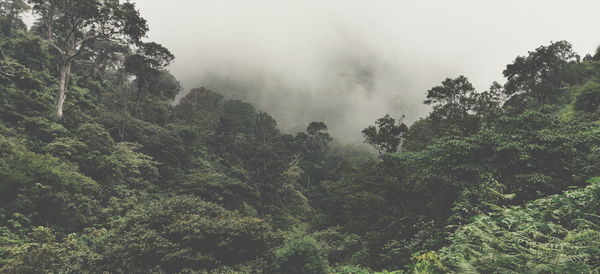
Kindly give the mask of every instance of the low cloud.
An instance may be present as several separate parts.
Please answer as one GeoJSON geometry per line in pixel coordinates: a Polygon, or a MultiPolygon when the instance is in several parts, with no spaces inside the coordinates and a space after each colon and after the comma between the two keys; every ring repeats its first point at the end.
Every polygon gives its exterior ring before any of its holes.
{"type": "Polygon", "coordinates": [[[290,133],[303,130],[310,121],[324,121],[336,139],[348,142],[361,141],[361,129],[387,113],[399,118],[403,113],[409,123],[428,113],[428,107],[422,104],[427,89],[439,83],[446,77],[468,76],[479,90],[484,90],[495,80],[502,81],[501,72],[515,57],[550,41],[569,40],[580,54],[592,52],[599,43],[594,31],[600,24],[600,17],[595,15],[600,8],[598,1],[569,1],[537,0],[528,1],[506,0],[474,1],[470,0],[380,1],[303,1],[281,0],[246,1],[216,0],[137,0],[137,4],[152,29],[149,38],[169,47],[178,58],[171,68],[187,89],[204,86],[232,98],[248,101],[277,119],[279,126],[290,133]]]}

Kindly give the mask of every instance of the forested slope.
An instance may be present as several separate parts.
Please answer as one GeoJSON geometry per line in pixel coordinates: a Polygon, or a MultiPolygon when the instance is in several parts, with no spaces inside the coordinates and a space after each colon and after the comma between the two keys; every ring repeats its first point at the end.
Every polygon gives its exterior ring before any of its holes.
{"type": "Polygon", "coordinates": [[[183,88],[167,68],[176,56],[163,46],[143,39],[149,27],[133,4],[114,1],[68,1],[0,1],[0,251],[0,273],[294,273],[449,272],[591,272],[600,270],[598,223],[598,179],[600,169],[600,54],[579,57],[567,41],[552,42],[516,58],[504,71],[505,85],[494,83],[487,91],[476,91],[465,76],[447,79],[423,94],[433,111],[410,126],[387,115],[362,132],[371,149],[361,145],[340,145],[327,132],[327,125],[315,120],[302,133],[281,133],[274,118],[245,102],[225,99],[219,92],[203,88],[191,89],[177,104],[173,101],[183,88]],[[21,15],[30,8],[41,18],[28,30],[21,19],[21,15]]]}

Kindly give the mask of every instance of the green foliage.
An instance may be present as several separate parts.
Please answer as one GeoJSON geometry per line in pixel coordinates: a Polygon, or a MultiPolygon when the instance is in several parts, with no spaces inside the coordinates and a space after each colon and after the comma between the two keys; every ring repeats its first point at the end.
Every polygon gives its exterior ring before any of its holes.
{"type": "Polygon", "coordinates": [[[493,123],[502,113],[501,106],[504,100],[502,87],[495,81],[489,89],[483,92],[476,92],[474,88],[467,78],[462,75],[454,79],[448,78],[444,80],[440,86],[437,86],[428,91],[427,99],[424,103],[429,105],[433,105],[433,110],[428,117],[421,119],[413,124],[407,131],[404,137],[403,148],[410,151],[417,151],[423,149],[435,139],[444,137],[455,136],[467,136],[475,134],[484,126],[493,123]]]}
{"type": "Polygon", "coordinates": [[[59,138],[69,136],[69,131],[62,124],[58,123],[46,118],[42,117],[27,117],[20,123],[24,130],[29,136],[29,140],[31,144],[34,149],[39,150],[39,147],[46,143],[49,143],[59,138]]]}
{"type": "Polygon", "coordinates": [[[55,236],[51,229],[44,227],[35,227],[29,235],[30,241],[26,244],[22,244],[15,248],[9,250],[16,258],[9,261],[0,269],[4,272],[9,273],[41,273],[51,271],[57,271],[60,269],[61,259],[59,254],[62,250],[60,248],[55,242],[55,236]]]}
{"type": "Polygon", "coordinates": [[[514,272],[529,273],[552,272],[562,273],[569,272],[594,272],[600,269],[598,251],[600,236],[598,232],[599,216],[593,213],[598,212],[598,197],[600,188],[597,179],[591,181],[591,185],[581,190],[572,190],[565,193],[533,201],[523,206],[500,210],[486,215],[479,216],[473,223],[460,228],[450,239],[451,244],[440,251],[440,255],[446,266],[456,272],[465,272],[469,270],[481,272],[514,272]]]}
{"type": "Polygon", "coordinates": [[[598,113],[600,62],[590,56],[580,62],[568,43],[563,41],[541,47],[508,65],[504,73],[508,80],[504,87],[495,82],[487,91],[477,92],[466,77],[448,78],[427,92],[427,102],[434,110],[409,127],[387,115],[363,131],[366,141],[380,152],[379,158],[370,147],[335,144],[324,122],[310,122],[304,131],[293,135],[280,131],[275,118],[240,100],[226,100],[218,93],[205,88],[195,89],[173,104],[182,86],[166,68],[175,59],[171,51],[156,43],[139,41],[149,29],[132,3],[115,1],[30,0],[34,11],[42,18],[27,32],[20,16],[28,7],[20,0],[0,1],[0,273],[86,273],[93,272],[172,273],[339,273],[554,272],[599,272],[597,181],[586,188],[559,193],[586,185],[585,179],[600,176],[600,125],[598,113]],[[65,100],[63,117],[57,108],[65,100]]]}
{"type": "Polygon", "coordinates": [[[223,206],[228,209],[244,211],[248,213],[255,211],[256,204],[254,204],[258,198],[258,192],[250,185],[220,172],[208,162],[199,160],[193,169],[188,172],[177,177],[169,187],[170,191],[181,194],[191,194],[201,197],[206,200],[223,206]]]}
{"type": "Polygon", "coordinates": [[[51,87],[50,84],[52,80],[49,75],[48,68],[49,55],[41,39],[31,34],[21,31],[14,33],[14,37],[6,38],[0,37],[0,116],[2,120],[12,125],[16,124],[20,121],[27,117],[31,118],[48,114],[52,108],[52,98],[48,91],[51,87]]]}
{"type": "Polygon", "coordinates": [[[405,135],[405,139],[402,148],[408,151],[417,151],[425,148],[431,143],[433,139],[437,138],[438,132],[435,130],[432,119],[427,118],[427,119],[422,118],[410,125],[409,129],[405,135]]]}
{"type": "Polygon", "coordinates": [[[361,237],[355,234],[348,234],[341,231],[341,227],[338,226],[326,229],[327,230],[318,231],[312,234],[321,245],[324,252],[327,256],[328,262],[333,265],[350,265],[357,264],[363,261],[367,251],[366,250],[362,241],[361,237]]]}
{"type": "Polygon", "coordinates": [[[413,272],[416,273],[447,273],[448,269],[444,266],[439,256],[436,252],[424,252],[426,253],[417,254],[413,255],[413,259],[414,263],[413,272]]]}
{"type": "Polygon", "coordinates": [[[143,46],[141,39],[145,37],[148,30],[147,21],[141,17],[134,4],[129,2],[123,3],[116,1],[81,0],[74,3],[67,0],[27,0],[32,7],[33,12],[40,17],[39,25],[44,37],[56,56],[58,87],[55,103],[57,116],[62,118],[64,104],[66,100],[66,94],[72,74],[73,63],[79,55],[91,49],[90,45],[97,41],[109,41],[125,45],[134,44],[143,46]]]}
{"type": "Polygon", "coordinates": [[[457,195],[449,201],[465,202],[476,208],[455,205],[455,212],[461,211],[468,216],[485,210],[486,204],[496,204],[510,201],[518,203],[539,197],[545,194],[557,193],[568,186],[583,182],[583,178],[574,176],[583,172],[584,166],[591,164],[581,147],[593,147],[597,141],[583,139],[566,128],[560,128],[558,119],[554,116],[537,111],[527,111],[521,115],[513,116],[505,116],[495,123],[494,127],[482,130],[477,134],[464,138],[446,138],[436,140],[425,149],[417,153],[407,153],[396,155],[392,159],[399,170],[417,170],[416,179],[426,187],[445,189],[437,192],[440,196],[433,196],[430,200],[440,202],[435,208],[449,208],[448,195],[457,195]],[[511,201],[508,196],[501,193],[517,195],[511,201]]]}
{"type": "Polygon", "coordinates": [[[370,126],[364,129],[362,132],[366,142],[372,145],[376,148],[380,155],[384,153],[392,153],[397,152],[400,145],[402,136],[408,129],[406,125],[387,115],[385,117],[381,118],[376,121],[376,126],[370,126]]]}
{"type": "Polygon", "coordinates": [[[216,124],[219,105],[219,102],[222,100],[223,96],[217,93],[211,91],[205,88],[191,89],[186,96],[181,99],[179,103],[174,109],[176,119],[186,124],[196,124],[205,129],[209,129],[216,124]]]}
{"type": "MultiPolygon", "coordinates": [[[[224,102],[222,107],[223,109],[223,114],[220,120],[219,127],[223,132],[223,134],[245,133],[246,134],[252,133],[254,131],[255,119],[255,109],[251,104],[247,103],[237,100],[229,100],[224,102]]],[[[229,138],[233,138],[235,136],[228,136],[229,138]]]]}
{"type": "Polygon", "coordinates": [[[475,90],[471,83],[469,82],[467,78],[463,76],[459,76],[458,78],[454,79],[447,78],[443,81],[441,86],[437,86],[429,90],[427,94],[427,99],[424,104],[444,105],[457,104],[463,105],[467,105],[468,102],[464,101],[470,93],[474,92],[475,90]]]}
{"type": "Polygon", "coordinates": [[[101,153],[106,153],[114,144],[113,140],[109,134],[101,125],[97,124],[83,124],[76,130],[75,134],[80,141],[87,146],[87,149],[97,151],[101,153]]]}
{"type": "Polygon", "coordinates": [[[0,3],[0,29],[2,34],[7,36],[12,34],[15,29],[25,29],[26,26],[22,20],[22,14],[31,8],[22,0],[7,0],[0,3]]]}
{"type": "Polygon", "coordinates": [[[215,269],[220,266],[237,266],[264,259],[277,240],[277,235],[268,224],[258,218],[242,217],[235,213],[226,210],[214,204],[189,196],[173,196],[175,197],[145,203],[128,213],[123,219],[118,221],[114,230],[111,230],[100,247],[103,257],[98,270],[118,270],[126,272],[145,272],[158,271],[175,272],[187,269],[195,271],[215,269]]]}
{"type": "Polygon", "coordinates": [[[93,224],[98,219],[99,205],[97,199],[100,193],[100,186],[89,178],[78,173],[76,167],[50,156],[36,154],[4,138],[0,138],[0,204],[6,215],[17,213],[24,215],[34,225],[54,225],[65,231],[74,231],[93,224]]]}
{"type": "Polygon", "coordinates": [[[374,272],[368,269],[358,266],[349,265],[345,265],[343,266],[337,267],[332,271],[329,273],[349,274],[367,274],[374,273],[374,272]]]}
{"type": "Polygon", "coordinates": [[[0,227],[0,247],[2,247],[0,250],[0,266],[7,264],[9,262],[13,252],[12,249],[24,243],[25,241],[24,237],[23,226],[17,221],[13,220],[9,220],[7,223],[8,226],[4,226],[0,227]],[[16,230],[18,232],[12,232],[16,230]]]}
{"type": "Polygon", "coordinates": [[[589,113],[600,113],[600,84],[596,83],[589,83],[583,86],[581,91],[577,95],[575,99],[574,105],[576,110],[589,113]]]}
{"type": "Polygon", "coordinates": [[[105,231],[91,229],[80,235],[74,234],[70,234],[65,237],[59,237],[51,228],[39,226],[41,227],[33,227],[27,235],[26,240],[18,243],[14,243],[7,247],[12,256],[6,263],[0,267],[0,272],[7,273],[45,273],[49,272],[60,273],[83,273],[92,271],[91,263],[99,258],[99,254],[88,246],[98,242],[98,239],[102,237],[105,231]]]}
{"type": "Polygon", "coordinates": [[[35,88],[39,86],[40,84],[31,73],[29,69],[21,64],[9,59],[4,60],[0,61],[0,83],[6,85],[12,83],[17,87],[21,89],[26,89],[30,90],[35,88]]]}
{"type": "Polygon", "coordinates": [[[307,273],[311,274],[322,273],[329,273],[329,265],[327,261],[326,255],[319,243],[314,237],[299,232],[295,232],[288,236],[281,247],[275,250],[271,272],[276,273],[307,273]]]}
{"type": "MultiPolygon", "coordinates": [[[[503,73],[508,82],[504,85],[505,93],[509,95],[521,93],[531,97],[537,101],[537,104],[554,103],[557,101],[561,87],[566,84],[575,83],[579,80],[577,75],[573,75],[572,65],[579,62],[579,56],[572,51],[572,45],[565,41],[560,41],[549,44],[549,46],[540,46],[535,51],[529,52],[528,56],[518,56],[513,63],[508,65],[503,73]]],[[[522,101],[523,97],[513,97],[522,101]]]]}
{"type": "MultiPolygon", "coordinates": [[[[44,84],[49,85],[51,80],[47,70],[51,70],[51,57],[47,45],[42,38],[26,31],[16,31],[10,38],[0,39],[0,46],[3,57],[9,60],[13,60],[29,70],[26,72],[39,79],[31,79],[34,81],[44,80],[44,84]]],[[[25,75],[14,75],[23,78],[25,75]]]]}
{"type": "Polygon", "coordinates": [[[182,138],[175,131],[139,119],[117,120],[121,117],[110,116],[112,117],[104,117],[102,122],[107,129],[109,129],[110,134],[118,140],[134,143],[138,143],[142,145],[140,149],[141,152],[150,156],[155,159],[160,159],[161,164],[160,167],[162,173],[172,173],[176,169],[183,167],[187,160],[186,154],[182,138]]]}

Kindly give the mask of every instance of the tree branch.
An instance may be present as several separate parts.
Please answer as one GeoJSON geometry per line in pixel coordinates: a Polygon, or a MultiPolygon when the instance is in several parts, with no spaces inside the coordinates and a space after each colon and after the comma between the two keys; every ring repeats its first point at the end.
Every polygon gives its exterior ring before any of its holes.
{"type": "Polygon", "coordinates": [[[47,41],[49,45],[53,47],[53,48],[59,52],[59,54],[63,55],[64,57],[66,54],[64,50],[63,50],[51,40],[49,40],[47,41]]]}

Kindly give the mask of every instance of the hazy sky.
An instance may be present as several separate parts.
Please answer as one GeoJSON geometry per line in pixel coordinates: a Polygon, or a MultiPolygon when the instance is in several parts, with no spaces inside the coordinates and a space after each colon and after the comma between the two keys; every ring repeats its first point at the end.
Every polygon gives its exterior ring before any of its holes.
{"type": "Polygon", "coordinates": [[[241,0],[136,0],[137,6],[150,25],[149,39],[161,43],[171,49],[177,58],[170,69],[182,82],[186,88],[205,86],[225,94],[227,98],[243,99],[252,102],[259,109],[270,113],[278,120],[280,127],[288,131],[300,130],[310,121],[321,120],[328,124],[335,138],[346,140],[360,140],[360,130],[387,113],[397,116],[405,113],[408,123],[428,113],[427,107],[421,104],[427,90],[447,77],[467,76],[479,90],[484,90],[495,80],[503,82],[501,72],[514,58],[551,41],[569,40],[580,55],[591,53],[600,43],[600,1],[504,0],[373,1],[343,0],[335,1],[277,0],[263,1],[241,0]]]}

